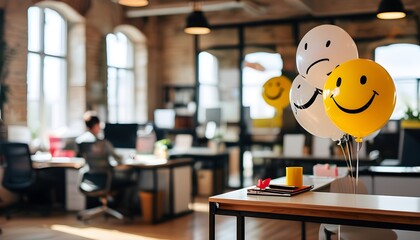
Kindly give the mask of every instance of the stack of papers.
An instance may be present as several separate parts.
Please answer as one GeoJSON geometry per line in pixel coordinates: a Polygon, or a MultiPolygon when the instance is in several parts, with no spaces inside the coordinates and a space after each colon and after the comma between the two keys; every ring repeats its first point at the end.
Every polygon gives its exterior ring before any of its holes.
{"type": "Polygon", "coordinates": [[[283,185],[278,185],[270,184],[268,188],[262,189],[256,187],[247,189],[247,194],[250,195],[255,195],[276,196],[281,196],[288,197],[301,193],[311,190],[314,186],[313,185],[298,187],[283,185]]]}

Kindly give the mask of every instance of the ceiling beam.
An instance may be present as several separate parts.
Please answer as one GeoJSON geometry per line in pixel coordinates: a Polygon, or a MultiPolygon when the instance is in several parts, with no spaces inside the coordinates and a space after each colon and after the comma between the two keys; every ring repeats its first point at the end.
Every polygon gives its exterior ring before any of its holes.
{"type": "MultiPolygon", "coordinates": [[[[128,10],[126,14],[127,17],[132,18],[142,17],[167,15],[188,14],[193,10],[193,6],[187,3],[180,3],[178,4],[162,4],[145,8],[139,9],[128,10]]],[[[239,9],[243,9],[253,14],[263,14],[267,8],[258,5],[250,0],[245,0],[241,1],[222,1],[202,2],[202,12],[221,11],[239,9]]]]}

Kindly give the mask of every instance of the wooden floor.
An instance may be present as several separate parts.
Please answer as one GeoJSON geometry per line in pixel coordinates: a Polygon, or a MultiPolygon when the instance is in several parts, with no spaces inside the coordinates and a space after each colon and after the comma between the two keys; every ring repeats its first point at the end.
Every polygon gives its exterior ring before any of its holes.
{"type": "MultiPolygon", "coordinates": [[[[56,212],[48,217],[42,217],[34,214],[27,216],[21,215],[15,216],[10,220],[6,220],[3,215],[0,218],[0,226],[3,231],[0,239],[9,240],[86,240],[90,239],[113,240],[133,240],[174,239],[180,239],[184,240],[193,239],[208,239],[208,209],[207,198],[197,200],[193,207],[194,212],[165,222],[153,225],[143,223],[140,217],[135,218],[133,222],[125,222],[109,218],[108,220],[100,217],[85,223],[78,221],[75,213],[60,213],[56,212]]],[[[277,239],[292,240],[301,239],[300,222],[262,219],[250,218],[246,218],[246,239],[277,239]]],[[[227,239],[231,240],[236,238],[236,222],[234,217],[222,216],[216,216],[216,239],[227,239]]],[[[318,239],[318,232],[319,224],[307,223],[306,227],[308,240],[318,239]]]]}

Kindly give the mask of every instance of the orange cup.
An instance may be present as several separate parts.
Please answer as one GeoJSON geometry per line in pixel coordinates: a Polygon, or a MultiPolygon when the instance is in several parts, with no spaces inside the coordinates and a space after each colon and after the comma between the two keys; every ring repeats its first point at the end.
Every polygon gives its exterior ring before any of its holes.
{"type": "Polygon", "coordinates": [[[291,186],[301,187],[303,184],[303,167],[286,167],[286,185],[291,186]]]}

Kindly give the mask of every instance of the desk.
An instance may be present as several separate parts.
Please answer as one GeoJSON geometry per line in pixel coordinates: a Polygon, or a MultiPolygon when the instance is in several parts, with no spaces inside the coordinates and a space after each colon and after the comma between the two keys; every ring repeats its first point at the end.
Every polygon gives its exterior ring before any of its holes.
{"type": "MultiPolygon", "coordinates": [[[[347,166],[347,162],[345,161],[344,157],[340,156],[324,157],[310,156],[286,156],[277,154],[271,151],[255,151],[257,152],[252,152],[253,158],[260,158],[264,160],[264,164],[266,168],[266,173],[267,177],[279,177],[285,175],[285,166],[291,166],[296,165],[304,167],[304,174],[313,174],[312,170],[314,165],[318,164],[334,164],[338,166],[347,166]]],[[[365,158],[359,158],[359,166],[371,166],[377,164],[376,160],[365,158]]],[[[355,156],[352,160],[352,164],[355,169],[356,166],[356,160],[355,156]]]]}
{"type": "Polygon", "coordinates": [[[372,166],[367,169],[367,173],[373,175],[395,176],[420,176],[420,166],[372,166]]]}
{"type": "Polygon", "coordinates": [[[245,239],[245,217],[253,217],[324,223],[371,227],[389,228],[420,231],[420,198],[412,197],[388,196],[333,193],[311,191],[291,197],[248,196],[245,188],[238,190],[215,196],[209,198],[209,239],[215,239],[215,215],[228,215],[237,217],[237,239],[245,239]]]}
{"type": "MultiPolygon", "coordinates": [[[[154,155],[136,155],[135,159],[126,157],[121,165],[116,166],[116,168],[123,168],[130,167],[142,170],[151,170],[153,175],[152,179],[153,191],[152,189],[154,201],[156,199],[156,195],[158,191],[158,169],[164,168],[169,169],[169,193],[169,200],[170,204],[169,211],[170,212],[169,217],[176,216],[174,208],[174,201],[178,195],[174,186],[176,179],[174,176],[174,168],[192,165],[192,159],[180,159],[168,161],[169,160],[156,158],[154,155]]],[[[71,168],[80,169],[85,163],[85,159],[76,157],[55,157],[51,158],[51,155],[45,154],[37,154],[32,156],[33,165],[35,169],[58,168],[71,168]]],[[[66,173],[66,181],[71,182],[73,186],[70,187],[68,182],[66,187],[67,197],[74,197],[78,194],[84,196],[78,192],[78,182],[74,179],[77,178],[77,173],[72,174],[66,173]],[[67,176],[73,176],[69,180],[67,176]]],[[[157,204],[153,204],[153,222],[157,222],[157,204]]],[[[76,200],[72,198],[72,201],[67,200],[65,204],[70,204],[74,205],[76,201],[81,201],[80,199],[76,200]]],[[[189,192],[190,200],[188,203],[191,203],[191,191],[189,192]]],[[[77,210],[76,207],[71,207],[70,210],[77,210]]]]}
{"type": "Polygon", "coordinates": [[[31,156],[33,168],[39,171],[38,174],[41,175],[49,181],[53,186],[51,190],[55,197],[55,203],[63,204],[67,210],[75,211],[85,209],[86,205],[85,197],[79,190],[78,179],[79,173],[79,169],[85,165],[85,159],[77,157],[51,157],[51,153],[38,153],[31,156]]]}
{"type": "Polygon", "coordinates": [[[370,194],[379,195],[394,195],[405,196],[420,197],[420,188],[407,186],[418,186],[420,183],[420,166],[371,166],[366,168],[362,168],[359,174],[360,178],[365,182],[370,194]]]}
{"type": "Polygon", "coordinates": [[[84,166],[85,162],[85,159],[78,157],[54,157],[46,158],[43,156],[31,155],[32,160],[32,164],[33,168],[38,169],[57,167],[64,168],[73,168],[78,169],[84,166]]]}
{"type": "Polygon", "coordinates": [[[217,186],[221,185],[224,189],[225,188],[228,181],[229,174],[228,169],[229,154],[228,151],[224,151],[218,152],[206,147],[193,147],[189,149],[171,149],[169,153],[169,159],[186,158],[192,158],[194,162],[205,162],[210,163],[212,171],[213,187],[213,194],[222,193],[223,189],[217,189],[217,186]],[[216,172],[218,168],[221,168],[223,171],[222,179],[217,178],[216,172]],[[217,181],[221,180],[222,182],[221,184],[217,181]]]}
{"type": "MultiPolygon", "coordinates": [[[[153,155],[136,155],[135,159],[125,159],[122,165],[132,167],[141,170],[152,170],[152,192],[154,201],[152,212],[152,223],[158,222],[157,215],[157,198],[159,181],[158,174],[158,170],[164,168],[169,170],[169,203],[170,201],[169,210],[169,218],[186,213],[191,212],[191,210],[187,210],[183,212],[178,213],[180,207],[174,207],[181,205],[182,209],[182,201],[186,198],[190,200],[186,202],[186,208],[188,208],[188,204],[192,202],[192,194],[190,181],[191,177],[191,172],[192,159],[183,159],[169,160],[158,158],[153,155]],[[188,167],[190,174],[190,176],[183,176],[188,182],[181,182],[181,176],[176,176],[175,168],[179,168],[181,167],[188,167]]],[[[182,171],[181,174],[186,175],[182,171]]]]}

